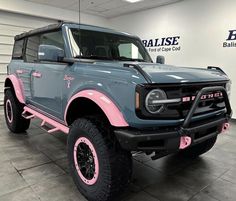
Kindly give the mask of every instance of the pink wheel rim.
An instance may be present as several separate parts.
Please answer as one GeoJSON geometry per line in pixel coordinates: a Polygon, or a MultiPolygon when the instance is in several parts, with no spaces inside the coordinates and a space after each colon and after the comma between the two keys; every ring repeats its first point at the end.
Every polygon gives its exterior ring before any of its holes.
{"type": "Polygon", "coordinates": [[[8,99],[6,102],[6,107],[5,105],[6,109],[6,116],[9,123],[12,123],[13,121],[13,111],[11,101],[8,99]]]}
{"type": "MultiPolygon", "coordinates": [[[[92,185],[95,184],[98,178],[99,174],[99,164],[97,154],[95,149],[91,141],[84,137],[80,137],[76,142],[74,146],[74,159],[75,167],[79,176],[84,183],[88,185],[92,185]],[[90,158],[88,160],[91,162],[86,163],[86,161],[83,162],[88,165],[89,164],[92,166],[88,167],[93,169],[92,179],[87,177],[86,176],[83,169],[84,168],[78,160],[78,155],[80,151],[81,153],[81,149],[80,146],[82,145],[86,147],[87,147],[90,154],[90,158]]],[[[91,175],[90,176],[91,178],[91,175]]]]}

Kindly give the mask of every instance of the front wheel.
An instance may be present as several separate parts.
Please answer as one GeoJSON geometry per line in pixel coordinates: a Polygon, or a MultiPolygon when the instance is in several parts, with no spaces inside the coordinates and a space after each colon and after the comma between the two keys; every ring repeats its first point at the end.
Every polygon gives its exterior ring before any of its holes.
{"type": "Polygon", "coordinates": [[[71,126],[68,138],[68,157],[71,174],[76,185],[81,193],[90,201],[109,201],[114,200],[127,185],[130,179],[132,170],[132,158],[130,153],[120,148],[120,146],[115,143],[108,134],[110,132],[101,126],[102,122],[98,123],[90,119],[81,118],[75,121],[71,126]]]}
{"type": "Polygon", "coordinates": [[[4,108],[5,120],[9,130],[14,133],[20,133],[24,132],[29,128],[30,124],[30,120],[28,120],[22,117],[23,107],[23,106],[17,99],[14,92],[10,89],[7,89],[5,93],[4,102],[4,108]]]}

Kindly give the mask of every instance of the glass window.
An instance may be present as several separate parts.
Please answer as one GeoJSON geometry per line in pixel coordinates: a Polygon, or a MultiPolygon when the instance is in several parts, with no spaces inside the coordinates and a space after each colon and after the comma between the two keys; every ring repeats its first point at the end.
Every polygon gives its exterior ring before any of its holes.
{"type": "Polygon", "coordinates": [[[27,39],[27,42],[25,54],[25,58],[26,62],[36,62],[38,57],[38,49],[40,40],[40,36],[32,36],[27,39]]]}
{"type": "Polygon", "coordinates": [[[38,61],[39,48],[45,45],[46,46],[51,46],[59,48],[63,50],[64,52],[64,43],[61,30],[57,32],[55,32],[47,33],[35,36],[29,37],[27,41],[26,51],[25,56],[25,60],[28,62],[34,62],[38,61]]]}
{"type": "Polygon", "coordinates": [[[64,43],[62,35],[62,32],[60,31],[56,32],[47,33],[42,35],[41,34],[40,41],[40,45],[49,45],[57,47],[64,50],[64,43]]]}
{"type": "Polygon", "coordinates": [[[88,30],[80,30],[76,28],[71,28],[69,31],[69,35],[72,52],[73,56],[78,58],[95,59],[107,60],[130,61],[141,61],[152,62],[150,57],[147,52],[142,43],[138,38],[128,36],[120,34],[115,34],[111,33],[94,31],[88,30]]]}
{"type": "Polygon", "coordinates": [[[13,55],[11,56],[15,59],[22,59],[23,55],[24,40],[25,39],[20,39],[22,40],[16,40],[14,44],[13,51],[13,55]]]}

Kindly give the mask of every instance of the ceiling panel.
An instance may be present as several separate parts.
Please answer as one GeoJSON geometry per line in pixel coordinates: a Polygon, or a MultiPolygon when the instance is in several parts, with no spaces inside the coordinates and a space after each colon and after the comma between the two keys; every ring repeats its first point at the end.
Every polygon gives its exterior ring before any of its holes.
{"type": "Polygon", "coordinates": [[[66,0],[68,1],[62,0],[24,0],[26,1],[42,4],[44,4],[57,7],[59,8],[63,8],[71,6],[73,4],[78,2],[78,0],[66,0]]]}
{"type": "Polygon", "coordinates": [[[100,7],[107,8],[109,10],[114,10],[121,7],[124,7],[131,4],[124,1],[120,0],[121,1],[110,1],[104,4],[101,4],[96,7],[100,7]]]}
{"type": "MultiPolygon", "coordinates": [[[[143,0],[139,2],[135,3],[130,3],[123,0],[81,0],[80,5],[81,3],[81,11],[85,13],[102,16],[108,18],[116,17],[122,15],[144,10],[147,9],[161,6],[181,1],[184,1],[182,0],[143,0]]],[[[24,0],[26,1],[33,2],[41,4],[44,4],[61,8],[70,9],[68,10],[78,11],[79,9],[79,0],[28,0],[24,0]]]]}

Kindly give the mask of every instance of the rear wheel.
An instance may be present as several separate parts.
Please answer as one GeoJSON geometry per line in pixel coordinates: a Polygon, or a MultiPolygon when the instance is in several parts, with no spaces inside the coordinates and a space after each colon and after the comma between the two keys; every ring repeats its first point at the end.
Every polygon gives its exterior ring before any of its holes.
{"type": "Polygon", "coordinates": [[[30,120],[28,120],[22,117],[23,107],[23,106],[17,99],[14,93],[11,89],[7,89],[5,93],[4,102],[4,106],[5,120],[9,130],[14,133],[21,133],[25,131],[29,128],[30,122],[30,120]]]}
{"type": "Polygon", "coordinates": [[[217,136],[216,136],[196,145],[190,147],[180,151],[180,154],[187,157],[194,158],[207,152],[213,147],[216,142],[217,138],[217,136]]]}
{"type": "Polygon", "coordinates": [[[130,181],[132,169],[132,158],[130,153],[121,149],[108,135],[109,131],[99,124],[95,120],[82,118],[75,121],[71,126],[68,138],[68,156],[71,174],[76,185],[82,194],[90,201],[105,201],[114,200],[130,181]]]}

